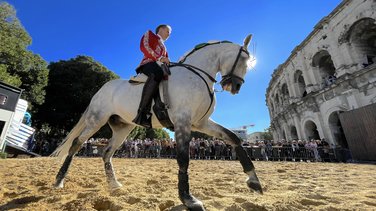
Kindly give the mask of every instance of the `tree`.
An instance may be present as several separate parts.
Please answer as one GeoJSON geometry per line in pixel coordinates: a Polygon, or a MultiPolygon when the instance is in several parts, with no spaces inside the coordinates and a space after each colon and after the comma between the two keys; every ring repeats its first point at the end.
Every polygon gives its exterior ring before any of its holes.
{"type": "Polygon", "coordinates": [[[140,127],[135,127],[129,135],[128,138],[131,139],[145,139],[146,137],[146,128],[140,127]]]}
{"type": "Polygon", "coordinates": [[[143,139],[147,138],[154,139],[169,139],[170,137],[168,133],[165,130],[161,129],[149,129],[141,127],[136,127],[130,134],[128,137],[130,139],[143,139]]]}
{"type": "MultiPolygon", "coordinates": [[[[46,100],[44,104],[40,106],[39,111],[36,116],[37,124],[40,129],[43,124],[47,124],[50,129],[50,136],[57,136],[60,138],[70,131],[77,122],[89,104],[92,97],[105,83],[113,79],[120,78],[117,75],[92,58],[87,56],[78,56],[67,61],[62,60],[58,62],[51,62],[48,67],[50,71],[49,78],[49,82],[46,88],[46,100]]],[[[109,136],[110,133],[107,128],[107,131],[101,131],[109,136]]]]}
{"type": "Polygon", "coordinates": [[[262,133],[262,139],[267,140],[273,140],[273,136],[271,130],[271,128],[269,127],[263,130],[265,131],[262,133]]]}
{"type": "Polygon", "coordinates": [[[153,136],[150,136],[150,138],[159,139],[170,139],[170,136],[169,135],[165,130],[161,129],[150,129],[148,130],[153,131],[153,136]]]}
{"type": "Polygon", "coordinates": [[[0,2],[0,80],[11,85],[18,87],[24,90],[22,96],[25,99],[30,102],[30,108],[33,113],[35,105],[40,105],[44,102],[45,96],[45,91],[44,89],[48,81],[48,74],[47,63],[43,58],[27,49],[32,40],[30,36],[24,28],[16,16],[16,11],[11,5],[5,2],[0,2]]]}

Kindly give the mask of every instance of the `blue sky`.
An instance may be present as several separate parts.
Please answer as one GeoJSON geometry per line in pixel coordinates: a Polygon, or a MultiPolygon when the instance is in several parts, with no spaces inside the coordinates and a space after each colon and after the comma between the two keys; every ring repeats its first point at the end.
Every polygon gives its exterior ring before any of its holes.
{"type": "Polygon", "coordinates": [[[341,1],[337,0],[227,0],[206,1],[200,0],[175,1],[169,0],[161,1],[157,4],[144,0],[133,1],[109,0],[105,1],[93,0],[66,0],[62,1],[40,0],[9,0],[8,2],[16,8],[17,16],[31,36],[33,41],[30,50],[41,55],[47,62],[71,59],[79,55],[90,56],[125,79],[134,74],[134,70],[142,58],[139,48],[139,41],[144,32],[149,29],[153,30],[159,24],[166,23],[172,26],[172,34],[166,43],[171,61],[177,61],[184,53],[192,48],[197,44],[213,40],[227,40],[241,44],[247,34],[253,33],[253,44],[256,50],[257,64],[254,71],[248,73],[239,95],[232,95],[226,92],[217,93],[217,102],[216,109],[212,117],[215,121],[229,128],[237,128],[244,125],[255,124],[248,132],[262,131],[270,125],[270,117],[265,101],[265,95],[267,87],[274,69],[286,60],[294,48],[303,41],[313,28],[322,18],[330,13],[341,1]]]}

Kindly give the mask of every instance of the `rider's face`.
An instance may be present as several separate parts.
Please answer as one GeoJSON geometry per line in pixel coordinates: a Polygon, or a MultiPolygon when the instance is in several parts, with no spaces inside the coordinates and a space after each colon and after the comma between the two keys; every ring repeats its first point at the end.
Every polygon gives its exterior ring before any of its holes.
{"type": "Polygon", "coordinates": [[[166,41],[170,35],[171,32],[169,28],[167,27],[162,27],[161,29],[160,27],[158,34],[161,36],[164,41],[166,41]]]}

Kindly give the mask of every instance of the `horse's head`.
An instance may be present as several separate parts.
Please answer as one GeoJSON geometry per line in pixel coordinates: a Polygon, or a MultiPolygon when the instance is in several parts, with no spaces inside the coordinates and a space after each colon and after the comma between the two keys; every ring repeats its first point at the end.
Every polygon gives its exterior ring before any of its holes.
{"type": "Polygon", "coordinates": [[[233,94],[237,94],[241,87],[244,82],[244,78],[248,68],[249,60],[254,58],[250,56],[250,55],[247,49],[253,35],[248,35],[244,41],[243,46],[235,45],[234,44],[228,45],[229,47],[223,50],[220,57],[220,71],[222,76],[221,85],[224,90],[229,91],[233,94]]]}

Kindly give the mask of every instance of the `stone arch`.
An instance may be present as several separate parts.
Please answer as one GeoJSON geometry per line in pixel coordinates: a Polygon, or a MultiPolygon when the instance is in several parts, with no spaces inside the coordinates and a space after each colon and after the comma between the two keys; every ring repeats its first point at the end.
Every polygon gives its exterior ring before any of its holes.
{"type": "Polygon", "coordinates": [[[354,47],[355,51],[358,53],[360,60],[359,62],[365,67],[372,64],[376,63],[376,26],[375,19],[369,18],[364,18],[355,22],[349,29],[346,37],[346,41],[351,43],[354,47]]]}
{"type": "Polygon", "coordinates": [[[275,107],[274,109],[274,104],[272,100],[271,99],[269,105],[271,116],[274,116],[274,111],[275,107]]]}
{"type": "Polygon", "coordinates": [[[276,93],[274,99],[276,106],[280,105],[279,104],[279,97],[278,93],[276,93]]]}
{"type": "Polygon", "coordinates": [[[328,124],[331,132],[334,139],[333,141],[334,141],[336,145],[339,145],[345,148],[348,148],[348,143],[345,136],[339,117],[339,114],[343,112],[344,111],[335,111],[330,114],[328,118],[328,124]]]}
{"type": "Polygon", "coordinates": [[[318,80],[321,80],[321,84],[325,87],[335,82],[336,76],[335,78],[335,73],[336,69],[330,55],[328,51],[324,50],[321,50],[314,55],[312,61],[312,66],[318,69],[320,77],[322,77],[318,80]]]}
{"type": "Polygon", "coordinates": [[[280,101],[279,98],[279,94],[276,92],[273,98],[274,110],[274,111],[276,114],[280,111],[279,108],[280,104],[279,106],[280,101]]]}
{"type": "Polygon", "coordinates": [[[283,102],[281,103],[284,104],[288,104],[290,96],[287,84],[285,83],[284,83],[281,88],[281,93],[283,102]]]}
{"type": "Polygon", "coordinates": [[[291,139],[294,140],[298,139],[298,135],[296,127],[293,125],[291,125],[290,128],[291,139]]]}
{"type": "Polygon", "coordinates": [[[313,139],[320,139],[320,136],[318,131],[317,126],[314,122],[315,121],[309,120],[307,120],[304,125],[305,134],[308,139],[308,140],[313,139]]]}
{"type": "Polygon", "coordinates": [[[306,84],[304,79],[303,72],[300,70],[296,70],[294,74],[294,83],[297,87],[297,95],[301,97],[305,97],[307,95],[306,88],[306,84]]]}

